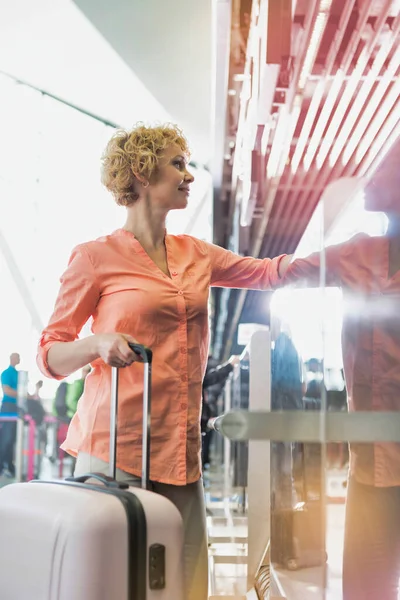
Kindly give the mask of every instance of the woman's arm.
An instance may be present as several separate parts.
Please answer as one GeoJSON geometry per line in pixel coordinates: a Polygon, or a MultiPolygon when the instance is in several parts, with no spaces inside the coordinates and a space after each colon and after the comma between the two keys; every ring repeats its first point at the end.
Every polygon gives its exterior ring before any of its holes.
{"type": "Polygon", "coordinates": [[[70,342],[56,342],[49,348],[47,356],[47,362],[48,368],[54,375],[61,376],[66,376],[82,368],[89,363],[99,358],[96,335],[93,335],[83,339],[70,342]]]}
{"type": "Polygon", "coordinates": [[[300,258],[290,261],[290,264],[284,264],[284,272],[282,275],[281,286],[292,284],[298,287],[317,287],[321,285],[322,280],[326,286],[336,286],[341,284],[340,277],[340,257],[344,244],[332,246],[325,248],[325,272],[321,280],[321,252],[316,252],[305,258],[300,258]]]}
{"type": "Polygon", "coordinates": [[[205,246],[210,260],[211,272],[211,285],[218,287],[228,287],[242,289],[264,290],[273,289],[280,285],[281,278],[285,272],[292,257],[284,254],[271,259],[269,258],[259,259],[248,256],[241,256],[214,244],[203,242],[205,246]]]}
{"type": "MultiPolygon", "coordinates": [[[[209,254],[211,266],[211,286],[261,290],[274,289],[290,284],[313,287],[320,285],[321,259],[321,253],[317,252],[304,259],[293,260],[293,255],[283,255],[273,258],[258,259],[251,257],[243,257],[218,246],[204,242],[209,254]]],[[[329,246],[325,250],[326,275],[325,280],[325,285],[340,285],[340,257],[344,245],[329,246]]]]}
{"type": "Polygon", "coordinates": [[[283,255],[278,265],[278,273],[280,278],[283,278],[285,275],[293,258],[293,254],[289,254],[291,255],[283,255]]]}
{"type": "Polygon", "coordinates": [[[233,371],[236,364],[239,364],[239,357],[235,356],[231,356],[227,362],[220,365],[215,368],[208,370],[205,375],[203,381],[203,387],[205,388],[210,387],[216,384],[225,383],[225,382],[232,371],[233,371]]]}
{"type": "Polygon", "coordinates": [[[39,368],[44,375],[57,379],[61,379],[100,357],[109,365],[120,367],[126,366],[138,358],[129,348],[127,341],[137,341],[130,336],[115,332],[107,334],[94,335],[83,339],[78,339],[80,331],[89,318],[95,313],[100,296],[100,289],[94,268],[84,244],[76,247],[73,251],[67,269],[61,278],[61,284],[54,310],[48,325],[44,330],[39,343],[37,361],[39,368]]]}
{"type": "Polygon", "coordinates": [[[136,360],[139,360],[138,356],[128,347],[128,342],[138,342],[133,337],[126,334],[116,333],[104,334],[93,335],[83,339],[70,342],[62,342],[54,343],[50,348],[48,352],[47,359],[48,369],[58,378],[61,376],[67,376],[99,358],[111,366],[122,367],[128,366],[136,360]]]}

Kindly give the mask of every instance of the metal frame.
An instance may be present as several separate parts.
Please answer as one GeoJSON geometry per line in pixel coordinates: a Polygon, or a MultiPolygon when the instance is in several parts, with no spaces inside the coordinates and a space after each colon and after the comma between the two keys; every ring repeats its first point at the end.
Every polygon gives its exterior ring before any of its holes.
{"type": "Polygon", "coordinates": [[[233,411],[216,419],[215,429],[231,440],[258,440],[281,441],[317,442],[321,443],[330,442],[400,442],[400,412],[355,412],[351,413],[339,412],[329,412],[325,413],[326,427],[321,433],[321,413],[317,412],[297,411],[233,411]]]}
{"type": "MultiPolygon", "coordinates": [[[[270,500],[271,496],[270,481],[270,443],[254,438],[249,438],[247,490],[248,518],[248,567],[247,576],[248,588],[252,588],[261,558],[270,539],[271,526],[270,521],[270,500]]],[[[270,331],[261,330],[255,332],[251,339],[248,352],[250,363],[249,392],[249,404],[250,414],[257,414],[260,409],[270,410],[271,404],[271,338],[270,331]]]]}

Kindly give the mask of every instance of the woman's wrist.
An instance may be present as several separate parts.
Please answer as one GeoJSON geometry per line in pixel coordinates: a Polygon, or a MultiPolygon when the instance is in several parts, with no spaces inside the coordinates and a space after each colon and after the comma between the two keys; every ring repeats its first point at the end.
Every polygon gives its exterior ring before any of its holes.
{"type": "Polygon", "coordinates": [[[285,275],[291,261],[293,257],[292,253],[291,255],[286,255],[282,256],[279,262],[278,267],[278,273],[280,278],[283,278],[285,275]]]}
{"type": "Polygon", "coordinates": [[[90,360],[87,362],[91,362],[98,359],[100,356],[100,350],[101,334],[94,334],[86,338],[88,342],[88,352],[90,355],[90,360]]]}

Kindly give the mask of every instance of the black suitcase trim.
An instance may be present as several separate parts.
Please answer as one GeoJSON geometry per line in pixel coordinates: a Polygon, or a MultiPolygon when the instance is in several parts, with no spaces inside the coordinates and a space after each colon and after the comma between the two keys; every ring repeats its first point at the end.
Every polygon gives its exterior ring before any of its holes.
{"type": "Polygon", "coordinates": [[[139,499],[132,493],[116,488],[109,488],[87,483],[76,483],[65,481],[55,481],[35,480],[30,483],[43,483],[83,488],[117,497],[121,502],[126,512],[128,525],[128,600],[146,600],[147,594],[147,527],[145,513],[142,505],[139,499]]]}

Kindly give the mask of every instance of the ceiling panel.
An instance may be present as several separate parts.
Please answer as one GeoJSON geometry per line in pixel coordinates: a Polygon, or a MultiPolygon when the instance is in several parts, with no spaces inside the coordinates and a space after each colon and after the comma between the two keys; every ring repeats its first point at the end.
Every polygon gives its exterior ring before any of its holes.
{"type": "MultiPolygon", "coordinates": [[[[275,256],[281,253],[294,251],[327,184],[341,177],[369,177],[400,134],[400,16],[398,0],[311,0],[307,2],[297,1],[292,24],[292,55],[287,86],[279,84],[280,76],[270,79],[268,86],[262,85],[262,79],[270,68],[257,53],[266,31],[265,20],[268,13],[266,0],[255,0],[246,57],[242,65],[242,76],[232,72],[230,84],[238,101],[231,116],[229,142],[231,149],[229,162],[225,164],[225,178],[230,173],[231,201],[234,206],[240,206],[246,217],[250,234],[223,240],[240,251],[256,256],[275,256]],[[262,130],[261,145],[255,132],[262,130]],[[259,110],[260,106],[269,106],[268,113],[259,110]],[[258,168],[254,170],[254,153],[257,157],[258,168]],[[253,85],[259,76],[261,85],[253,85]]],[[[221,310],[228,325],[224,328],[217,320],[216,349],[227,353],[243,311],[256,295],[244,292],[236,295],[233,311],[221,310]]],[[[278,70],[287,69],[287,61],[281,61],[278,70]]],[[[228,221],[226,230],[231,234],[233,227],[228,221]]]]}

